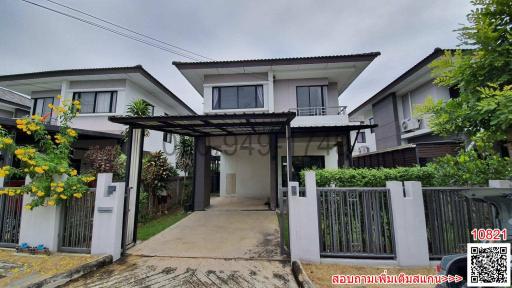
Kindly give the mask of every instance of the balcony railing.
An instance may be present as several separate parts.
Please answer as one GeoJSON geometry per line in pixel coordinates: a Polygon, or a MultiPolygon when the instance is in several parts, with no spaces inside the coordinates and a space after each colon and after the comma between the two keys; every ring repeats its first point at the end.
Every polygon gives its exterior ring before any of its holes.
{"type": "Polygon", "coordinates": [[[345,115],[347,106],[334,106],[332,107],[303,107],[293,108],[289,110],[295,112],[296,112],[297,116],[313,116],[334,115],[345,115]]]}

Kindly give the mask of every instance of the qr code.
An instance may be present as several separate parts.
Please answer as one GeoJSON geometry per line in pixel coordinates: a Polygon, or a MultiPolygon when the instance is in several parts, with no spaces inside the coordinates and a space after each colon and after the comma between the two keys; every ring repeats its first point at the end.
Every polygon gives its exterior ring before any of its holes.
{"type": "Polygon", "coordinates": [[[467,256],[468,260],[467,273],[468,273],[467,282],[467,287],[473,287],[477,286],[482,287],[509,287],[511,283],[510,272],[510,260],[511,262],[510,251],[511,246],[510,243],[469,243],[468,246],[467,256]]]}

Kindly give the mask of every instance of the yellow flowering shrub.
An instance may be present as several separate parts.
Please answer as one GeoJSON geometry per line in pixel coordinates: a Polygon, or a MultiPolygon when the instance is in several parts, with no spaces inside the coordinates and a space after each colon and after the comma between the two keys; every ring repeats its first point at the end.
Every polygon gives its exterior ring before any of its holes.
{"type": "Polygon", "coordinates": [[[78,175],[78,171],[70,167],[70,161],[72,149],[72,145],[78,136],[77,132],[69,126],[70,121],[77,115],[80,108],[80,102],[76,100],[72,102],[68,100],[62,100],[60,105],[49,104],[48,107],[53,111],[47,115],[40,116],[35,115],[16,120],[16,126],[21,132],[32,136],[36,144],[32,146],[17,146],[8,131],[0,127],[0,149],[13,153],[16,158],[20,160],[20,168],[5,166],[0,168],[0,177],[11,175],[30,176],[31,182],[21,187],[0,189],[0,195],[7,195],[12,196],[24,194],[32,195],[32,201],[25,207],[31,209],[40,206],[54,206],[66,201],[80,198],[89,191],[87,183],[93,181],[94,177],[86,175],[78,175]],[[53,115],[58,118],[60,128],[54,137],[50,136],[44,123],[53,115]]]}

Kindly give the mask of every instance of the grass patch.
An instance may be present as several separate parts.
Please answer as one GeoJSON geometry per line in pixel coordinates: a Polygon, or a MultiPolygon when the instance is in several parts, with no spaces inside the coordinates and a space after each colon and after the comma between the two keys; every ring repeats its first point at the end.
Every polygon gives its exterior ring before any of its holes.
{"type": "Polygon", "coordinates": [[[139,225],[137,231],[137,240],[146,240],[157,234],[176,223],[187,216],[187,213],[181,210],[177,210],[171,212],[168,214],[139,225]]]}

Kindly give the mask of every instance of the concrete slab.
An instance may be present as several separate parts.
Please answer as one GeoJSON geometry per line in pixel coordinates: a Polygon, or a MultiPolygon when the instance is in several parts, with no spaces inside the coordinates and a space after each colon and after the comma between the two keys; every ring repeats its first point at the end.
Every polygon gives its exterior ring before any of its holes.
{"type": "Polygon", "coordinates": [[[128,256],[110,266],[86,275],[70,282],[63,287],[186,287],[298,287],[293,279],[288,262],[284,261],[250,260],[197,259],[193,258],[153,257],[128,256]]]}
{"type": "Polygon", "coordinates": [[[206,211],[198,211],[193,213],[174,225],[148,240],[127,251],[130,255],[109,266],[86,275],[69,283],[64,287],[297,287],[289,260],[280,257],[278,220],[275,211],[269,211],[261,200],[255,200],[224,197],[220,198],[212,198],[211,207],[206,211]]]}
{"type": "Polygon", "coordinates": [[[179,222],[146,241],[134,247],[127,252],[132,255],[151,256],[186,257],[252,259],[281,259],[279,247],[279,233],[278,220],[275,212],[267,210],[263,211],[245,211],[246,208],[262,207],[262,202],[245,202],[234,199],[226,199],[218,202],[213,201],[211,209],[204,211],[196,211],[179,222]]]}

